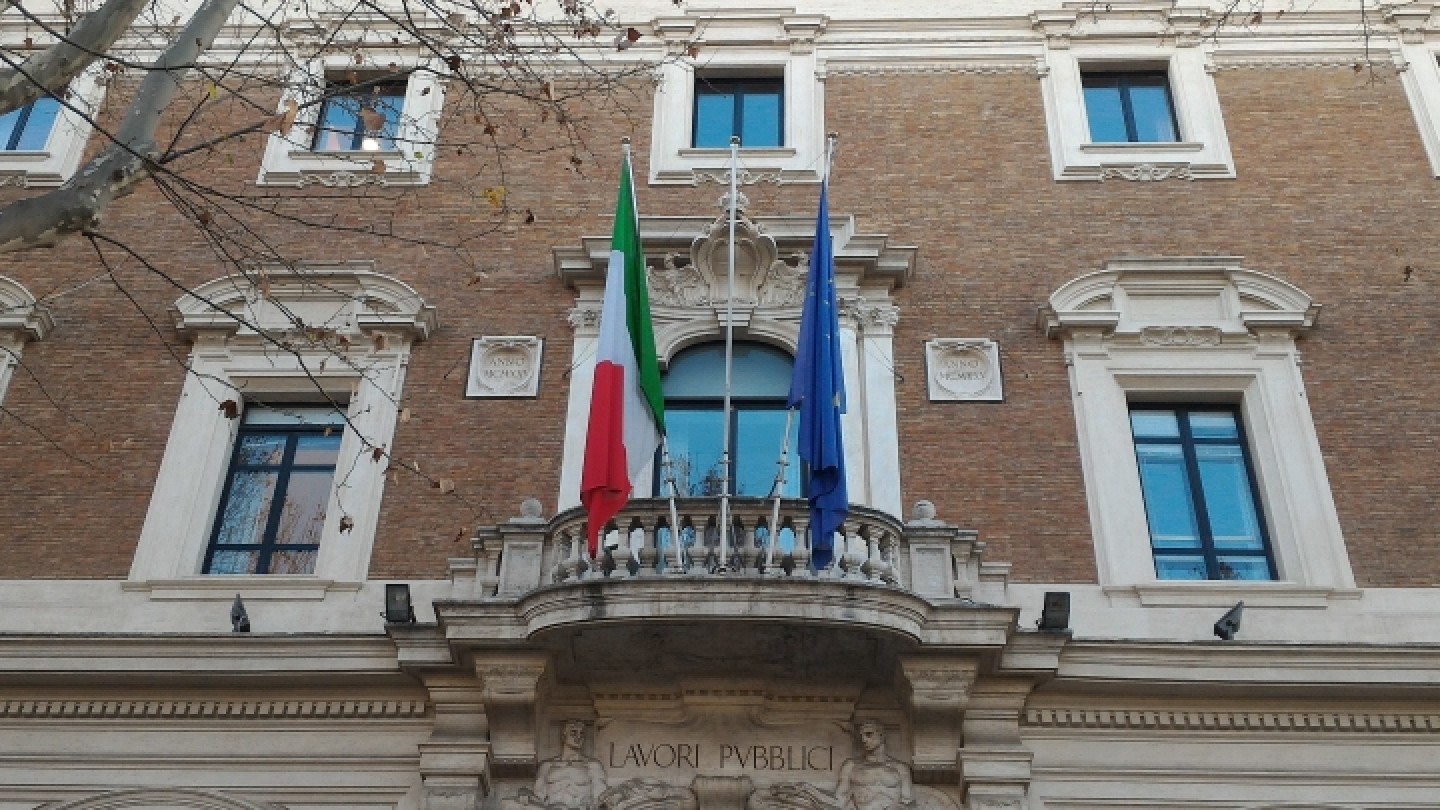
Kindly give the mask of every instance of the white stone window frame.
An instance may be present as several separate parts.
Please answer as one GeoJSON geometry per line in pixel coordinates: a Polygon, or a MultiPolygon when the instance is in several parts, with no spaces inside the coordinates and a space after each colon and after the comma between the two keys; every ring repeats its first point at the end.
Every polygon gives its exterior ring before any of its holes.
{"type": "Polygon", "coordinates": [[[52,188],[60,186],[73,175],[80,165],[105,93],[105,84],[101,81],[102,67],[97,63],[84,71],[71,82],[49,134],[44,149],[39,151],[0,150],[0,187],[11,185],[27,188],[52,188]]]}
{"type": "Polygon", "coordinates": [[[1126,588],[1145,604],[1224,604],[1243,597],[1250,604],[1323,605],[1332,598],[1349,598],[1354,579],[1304,389],[1295,339],[1313,327],[1319,309],[1302,290],[1277,278],[1245,269],[1235,257],[1187,257],[1170,259],[1117,259],[1100,272],[1083,275],[1059,287],[1041,311],[1041,326],[1051,338],[1062,338],[1070,375],[1078,440],[1100,585],[1126,588]],[[1129,414],[1132,402],[1210,402],[1239,406],[1277,569],[1277,581],[1163,581],[1156,578],[1129,414]]]}
{"type": "Polygon", "coordinates": [[[1403,62],[1400,74],[1431,169],[1432,177],[1440,178],[1440,22],[1431,23],[1433,11],[1431,6],[1418,4],[1390,9],[1386,18],[1396,25],[1400,33],[1400,56],[1403,62]]]}
{"type": "Polygon", "coordinates": [[[329,265],[309,264],[293,269],[272,268],[211,280],[179,299],[172,311],[178,330],[193,342],[188,369],[126,587],[147,592],[155,599],[226,599],[238,591],[257,598],[318,599],[335,590],[358,590],[367,576],[389,459],[374,459],[374,449],[392,446],[411,348],[437,328],[436,311],[411,286],[374,270],[371,261],[355,261],[329,265]],[[314,573],[306,576],[201,574],[246,401],[323,405],[327,399],[344,407],[350,426],[344,430],[314,573]],[[220,404],[232,399],[241,412],[228,419],[220,404]],[[255,329],[295,347],[296,354],[279,348],[255,329]],[[350,517],[354,525],[342,531],[341,515],[350,517]],[[308,329],[299,330],[291,316],[300,319],[308,329]],[[329,332],[314,343],[316,330],[329,332]],[[349,347],[337,351],[342,335],[349,347]]]}
{"type": "Polygon", "coordinates": [[[437,139],[448,77],[447,68],[440,59],[421,59],[401,53],[366,53],[367,64],[357,66],[349,53],[335,53],[305,62],[294,69],[276,112],[283,116],[291,100],[300,106],[294,123],[288,133],[272,132],[267,141],[257,185],[300,187],[317,184],[329,187],[388,186],[424,186],[430,182],[437,150],[437,139]],[[410,67],[394,150],[316,152],[313,148],[315,129],[325,103],[320,101],[328,76],[375,73],[374,65],[388,66],[392,64],[410,67]],[[376,171],[376,161],[383,162],[385,171],[376,171]]]}
{"type": "Polygon", "coordinates": [[[1041,82],[1054,179],[1058,181],[1101,181],[1116,179],[1133,181],[1233,179],[1236,173],[1217,92],[1207,61],[1207,45],[1194,20],[1176,9],[1163,16],[1134,15],[1119,2],[1094,11],[1068,8],[1063,12],[1037,12],[1032,20],[1047,36],[1041,82]],[[1081,77],[1087,71],[1165,71],[1180,137],[1179,142],[1092,143],[1081,77]]]}
{"type": "Polygon", "coordinates": [[[813,43],[826,24],[826,17],[782,12],[706,11],[704,17],[661,18],[655,21],[654,30],[666,44],[667,55],[657,69],[658,82],[655,97],[648,181],[653,185],[729,184],[730,148],[693,148],[696,75],[732,78],[782,78],[784,87],[783,110],[784,143],[781,147],[741,148],[739,160],[745,182],[819,182],[825,146],[823,73],[813,43]],[[700,55],[691,58],[691,47],[700,55]]]}
{"type": "Polygon", "coordinates": [[[6,276],[0,276],[0,404],[3,404],[9,385],[20,362],[27,343],[45,338],[53,329],[55,324],[53,315],[20,283],[6,276]]]}

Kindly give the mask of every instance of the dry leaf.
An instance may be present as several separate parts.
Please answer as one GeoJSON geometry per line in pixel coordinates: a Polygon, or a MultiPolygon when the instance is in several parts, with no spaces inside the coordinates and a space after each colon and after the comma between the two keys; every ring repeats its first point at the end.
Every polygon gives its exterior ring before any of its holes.
{"type": "Polygon", "coordinates": [[[297,118],[299,110],[298,103],[293,99],[286,99],[284,106],[284,110],[281,117],[279,130],[281,135],[288,135],[293,127],[297,118]]]}
{"type": "Polygon", "coordinates": [[[261,297],[267,298],[271,297],[272,285],[269,275],[262,271],[259,276],[258,286],[261,297]]]}
{"type": "Polygon", "coordinates": [[[625,35],[629,42],[633,42],[638,41],[642,34],[634,27],[631,27],[626,29],[625,35]]]}
{"type": "Polygon", "coordinates": [[[384,174],[386,171],[386,165],[384,161],[379,159],[372,161],[371,172],[375,174],[384,174]]]}
{"type": "Polygon", "coordinates": [[[691,45],[687,50],[687,55],[692,59],[698,58],[700,51],[699,47],[695,45],[691,45]]]}
{"type": "Polygon", "coordinates": [[[485,126],[483,131],[485,135],[490,136],[494,136],[497,132],[497,128],[492,124],[487,123],[485,126]]]}
{"type": "Polygon", "coordinates": [[[196,211],[195,216],[198,223],[203,226],[209,224],[212,218],[209,209],[201,208],[196,211]]]}
{"type": "Polygon", "coordinates": [[[23,42],[25,51],[32,50],[34,46],[33,37],[26,37],[23,42]]]}
{"type": "Polygon", "coordinates": [[[349,532],[353,529],[355,524],[354,519],[350,516],[347,515],[342,517],[339,524],[339,528],[341,533],[349,532]]]}
{"type": "Polygon", "coordinates": [[[380,333],[376,333],[374,337],[374,346],[377,351],[382,351],[386,349],[388,345],[388,335],[382,332],[380,333]]]}
{"type": "Polygon", "coordinates": [[[218,85],[212,82],[207,84],[207,94],[210,100],[218,99],[219,90],[218,85]]]}
{"type": "Polygon", "coordinates": [[[237,402],[232,399],[228,399],[220,403],[219,408],[227,419],[233,420],[239,418],[239,407],[237,402]]]}
{"type": "Polygon", "coordinates": [[[451,71],[459,71],[463,61],[459,55],[452,55],[446,58],[447,65],[451,71]]]}
{"type": "Polygon", "coordinates": [[[354,56],[354,60],[355,64],[359,65],[364,63],[364,58],[362,53],[357,52],[354,56]]]}
{"type": "Polygon", "coordinates": [[[525,224],[533,224],[536,222],[536,218],[532,211],[528,207],[525,211],[525,215],[524,220],[525,224]]]}
{"type": "Polygon", "coordinates": [[[372,132],[379,132],[385,127],[386,121],[384,115],[371,108],[363,108],[360,112],[360,116],[365,130],[372,132]]]}
{"type": "Polygon", "coordinates": [[[407,407],[402,409],[400,414],[399,419],[402,423],[406,423],[410,421],[411,417],[411,410],[407,407]]]}
{"type": "Polygon", "coordinates": [[[486,188],[482,194],[492,206],[497,209],[503,207],[505,195],[505,188],[501,186],[486,188]]]}
{"type": "Polygon", "coordinates": [[[441,494],[448,494],[454,492],[455,488],[455,483],[452,479],[442,478],[436,483],[441,494]]]}
{"type": "Polygon", "coordinates": [[[381,446],[377,446],[372,449],[372,461],[379,462],[384,456],[384,448],[381,446]]]}

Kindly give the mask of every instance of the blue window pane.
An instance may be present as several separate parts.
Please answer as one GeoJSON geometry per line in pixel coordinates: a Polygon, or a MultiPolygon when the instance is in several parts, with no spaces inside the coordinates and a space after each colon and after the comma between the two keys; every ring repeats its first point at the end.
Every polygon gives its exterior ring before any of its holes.
{"type": "Polygon", "coordinates": [[[220,520],[216,541],[220,544],[259,544],[262,540],[279,477],[278,472],[238,471],[232,475],[231,487],[220,520]]]}
{"type": "Polygon", "coordinates": [[[255,551],[244,551],[227,550],[214,552],[207,574],[233,575],[255,574],[259,558],[259,553],[255,551]]]}
{"type": "Polygon", "coordinates": [[[338,431],[332,431],[329,436],[323,434],[302,436],[298,437],[294,461],[295,465],[327,465],[334,466],[338,457],[341,435],[338,431]]]}
{"type": "Polygon", "coordinates": [[[1263,550],[1264,544],[1253,501],[1242,449],[1236,446],[1197,445],[1195,450],[1207,512],[1214,543],[1217,548],[1230,549],[1263,550]]]}
{"type": "Polygon", "coordinates": [[[316,151],[394,151],[404,97],[404,88],[396,85],[379,85],[358,90],[353,94],[337,95],[325,101],[318,119],[313,147],[316,151]]]}
{"type": "Polygon", "coordinates": [[[1166,438],[1175,439],[1180,437],[1179,425],[1177,414],[1173,411],[1149,410],[1135,410],[1130,413],[1133,435],[1137,438],[1166,438]]]}
{"type": "Polygon", "coordinates": [[[1167,556],[1156,555],[1155,561],[1156,573],[1157,578],[1161,580],[1203,580],[1208,579],[1204,557],[1199,556],[1167,556]]]}
{"type": "Polygon", "coordinates": [[[40,151],[44,150],[60,108],[59,102],[55,98],[46,97],[37,100],[30,105],[31,109],[23,131],[14,148],[19,151],[40,151]]]}
{"type": "Polygon", "coordinates": [[[1222,556],[1218,560],[1220,578],[1228,580],[1252,580],[1263,581],[1272,579],[1268,563],[1264,557],[1252,557],[1222,556]]]}
{"type": "Polygon", "coordinates": [[[1128,142],[1128,138],[1121,98],[1121,89],[1117,86],[1085,86],[1084,95],[1091,140],[1098,143],[1128,142]]]}
{"type": "MultiPolygon", "coordinates": [[[[764,497],[772,494],[786,421],[786,413],[780,409],[770,410],[743,410],[737,413],[736,487],[735,495],[764,497]]],[[[797,498],[800,494],[798,457],[795,451],[798,435],[798,420],[791,420],[789,448],[787,455],[786,482],[783,496],[797,498]]]]}
{"type": "MultiPolygon", "coordinates": [[[[680,497],[721,495],[723,481],[721,463],[723,432],[723,416],[719,409],[708,410],[667,410],[666,417],[668,441],[676,488],[680,497]]],[[[668,495],[668,482],[662,480],[662,494],[668,495]]]]}
{"type": "MultiPolygon", "coordinates": [[[[732,395],[736,397],[785,398],[788,394],[793,361],[785,352],[765,345],[738,342],[733,346],[732,395]]],[[[724,343],[707,343],[684,351],[672,361],[661,386],[667,398],[719,398],[724,396],[724,343]]]]}
{"type": "Polygon", "coordinates": [[[735,96],[731,94],[711,93],[697,93],[694,139],[694,146],[698,148],[715,148],[728,147],[734,128],[735,96]]]}
{"type": "Polygon", "coordinates": [[[1193,548],[1201,546],[1182,448],[1177,445],[1161,445],[1141,444],[1136,447],[1141,477],[1143,495],[1154,548],[1193,548]]]}
{"type": "Polygon", "coordinates": [[[281,544],[318,544],[325,519],[325,510],[330,493],[333,474],[330,470],[316,472],[292,472],[288,480],[285,497],[276,531],[275,542],[281,544]]]}
{"type": "Polygon", "coordinates": [[[237,446],[235,464],[249,466],[276,465],[281,463],[286,445],[286,437],[282,435],[260,435],[242,435],[237,446]]]}
{"type": "Polygon", "coordinates": [[[23,109],[15,110],[0,116],[0,147],[7,150],[12,149],[9,145],[17,136],[16,127],[20,124],[20,120],[25,110],[23,109]]]}
{"type": "Polygon", "coordinates": [[[1135,127],[1135,142],[1173,142],[1178,140],[1175,130],[1168,89],[1164,84],[1156,86],[1148,85],[1138,85],[1129,87],[1129,100],[1135,127]]]}
{"type": "Polygon", "coordinates": [[[1189,414],[1189,424],[1193,436],[1202,439],[1233,439],[1238,438],[1238,429],[1235,415],[1230,412],[1212,412],[1194,411],[1189,414]]]}
{"type": "Polygon", "coordinates": [[[748,148],[767,147],[776,147],[782,144],[781,98],[779,93],[751,93],[743,96],[743,106],[741,134],[741,145],[748,148]]]}
{"type": "Polygon", "coordinates": [[[275,575],[308,575],[314,572],[315,563],[318,556],[318,549],[305,550],[281,551],[273,553],[269,562],[269,573],[275,575]]]}

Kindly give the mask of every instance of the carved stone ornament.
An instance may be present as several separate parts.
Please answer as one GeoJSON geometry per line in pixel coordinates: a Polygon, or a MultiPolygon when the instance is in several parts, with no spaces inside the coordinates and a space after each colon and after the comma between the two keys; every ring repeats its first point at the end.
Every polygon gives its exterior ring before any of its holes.
{"type": "Polygon", "coordinates": [[[1003,388],[997,342],[986,339],[936,339],[925,343],[929,397],[931,401],[1003,401],[1003,388]]]}
{"type": "Polygon", "coordinates": [[[1098,179],[1102,181],[1109,179],[1119,179],[1143,182],[1162,181],[1168,179],[1179,179],[1188,180],[1193,179],[1189,167],[1184,165],[1172,166],[1164,166],[1146,163],[1129,166],[1104,166],[1098,179]]]}
{"type": "Polygon", "coordinates": [[[472,398],[493,398],[532,397],[537,394],[544,340],[531,336],[478,337],[473,340],[467,384],[466,396],[472,398]]]}
{"type": "Polygon", "coordinates": [[[1154,346],[1197,347],[1211,347],[1221,345],[1222,333],[1219,328],[1204,326],[1154,326],[1142,328],[1138,338],[1143,345],[1154,346]]]}

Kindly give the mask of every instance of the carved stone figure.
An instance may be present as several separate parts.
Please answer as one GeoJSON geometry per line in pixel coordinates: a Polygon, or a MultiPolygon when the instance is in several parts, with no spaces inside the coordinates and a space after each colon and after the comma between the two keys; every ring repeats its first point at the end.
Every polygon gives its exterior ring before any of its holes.
{"type": "Polygon", "coordinates": [[[538,807],[547,810],[597,810],[600,806],[600,799],[607,789],[604,766],[597,760],[582,753],[586,732],[585,722],[578,720],[566,721],[562,736],[562,750],[559,756],[540,763],[533,790],[522,788],[517,797],[501,802],[505,810],[533,810],[538,807]]]}
{"type": "Polygon", "coordinates": [[[753,793],[747,804],[747,810],[906,810],[917,808],[910,768],[907,764],[888,756],[885,746],[885,731],[879,723],[865,720],[858,727],[861,755],[846,760],[841,767],[833,796],[805,783],[781,783],[753,793]]]}
{"type": "Polygon", "coordinates": [[[803,303],[808,266],[808,259],[804,253],[796,253],[797,266],[792,267],[783,259],[776,258],[763,274],[756,287],[757,303],[762,306],[774,306],[779,307],[798,306],[803,303]]]}
{"type": "Polygon", "coordinates": [[[653,301],[658,304],[674,306],[698,306],[706,303],[708,286],[700,272],[693,264],[679,265],[679,254],[672,252],[665,256],[660,267],[651,266],[647,268],[647,275],[653,301]]]}

